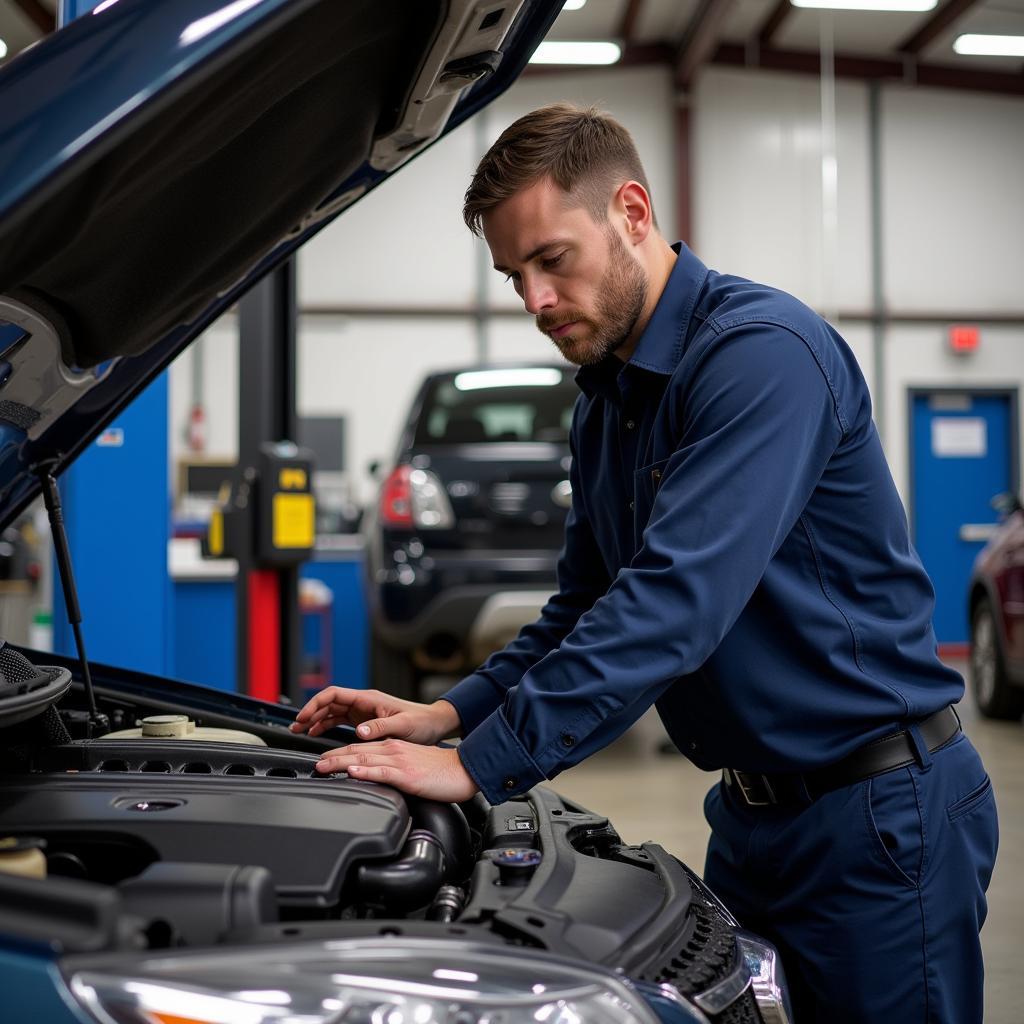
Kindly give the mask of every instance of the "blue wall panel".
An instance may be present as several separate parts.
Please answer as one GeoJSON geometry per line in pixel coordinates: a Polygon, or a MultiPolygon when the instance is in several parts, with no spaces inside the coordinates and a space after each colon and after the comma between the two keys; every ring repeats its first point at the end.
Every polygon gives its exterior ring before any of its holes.
{"type": "MultiPolygon", "coordinates": [[[[156,379],[60,478],[64,514],[83,617],[83,634],[89,658],[156,674],[172,675],[173,604],[167,566],[170,508],[167,431],[168,417],[168,384],[166,372],[156,379]]],[[[75,655],[75,645],[55,567],[54,604],[54,649],[61,654],[75,655]]]]}
{"type": "Polygon", "coordinates": [[[174,617],[175,630],[173,663],[170,673],[175,678],[231,692],[236,691],[236,617],[235,580],[176,581],[173,587],[175,604],[174,617]]]}

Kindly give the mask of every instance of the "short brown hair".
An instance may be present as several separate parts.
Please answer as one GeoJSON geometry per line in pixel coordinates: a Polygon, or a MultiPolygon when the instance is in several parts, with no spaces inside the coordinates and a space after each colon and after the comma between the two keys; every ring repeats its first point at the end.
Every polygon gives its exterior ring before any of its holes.
{"type": "Polygon", "coordinates": [[[551,177],[573,203],[587,209],[596,221],[606,221],[608,202],[614,189],[624,181],[636,180],[650,193],[650,188],[632,137],[622,125],[608,114],[593,107],[584,109],[565,103],[557,103],[537,109],[521,117],[505,130],[480,161],[465,196],[463,214],[466,224],[474,234],[480,235],[483,215],[509,197],[547,177],[551,177]]]}

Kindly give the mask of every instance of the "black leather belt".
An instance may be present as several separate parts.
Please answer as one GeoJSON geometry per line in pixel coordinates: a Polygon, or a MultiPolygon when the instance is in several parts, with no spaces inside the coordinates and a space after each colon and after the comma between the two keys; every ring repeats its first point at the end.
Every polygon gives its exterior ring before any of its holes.
{"type": "MultiPolygon", "coordinates": [[[[915,747],[906,729],[882,737],[855,751],[840,761],[820,769],[800,774],[759,774],[727,768],[723,770],[723,782],[736,797],[751,807],[758,807],[808,804],[825,793],[916,762],[915,747]]],[[[934,752],[954,738],[961,730],[960,720],[951,705],[916,723],[920,736],[929,753],[934,752]]]]}

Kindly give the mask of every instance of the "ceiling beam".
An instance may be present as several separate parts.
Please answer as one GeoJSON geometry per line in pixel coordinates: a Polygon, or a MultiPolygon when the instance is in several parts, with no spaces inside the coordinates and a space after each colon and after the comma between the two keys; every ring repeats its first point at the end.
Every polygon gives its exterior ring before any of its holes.
{"type": "Polygon", "coordinates": [[[759,45],[763,47],[770,46],[776,34],[792,10],[791,0],[779,0],[758,29],[757,36],[759,45]]]}
{"type": "Polygon", "coordinates": [[[921,26],[896,47],[898,52],[917,55],[940,35],[957,21],[979,1],[977,0],[949,0],[945,4],[937,9],[925,20],[921,26]]]}
{"type": "Polygon", "coordinates": [[[44,36],[56,30],[56,16],[50,11],[38,0],[13,0],[14,4],[35,26],[44,36]]]}
{"type": "Polygon", "coordinates": [[[701,0],[700,4],[685,32],[679,46],[675,69],[676,84],[681,88],[685,89],[689,87],[697,71],[702,64],[709,60],[715,51],[721,25],[732,6],[733,0],[701,0]]]}
{"type": "Polygon", "coordinates": [[[617,35],[625,48],[632,44],[636,27],[643,5],[644,0],[628,0],[619,25],[617,35]]]}
{"type": "MultiPolygon", "coordinates": [[[[895,58],[875,58],[838,53],[835,57],[835,72],[838,77],[897,81],[910,85],[985,92],[1019,96],[1024,95],[1024,75],[1014,72],[1000,72],[926,64],[895,58]]],[[[756,62],[749,60],[745,46],[734,44],[720,45],[710,61],[717,65],[775,70],[820,76],[820,55],[813,51],[794,51],[765,48],[758,52],[756,62]]]]}

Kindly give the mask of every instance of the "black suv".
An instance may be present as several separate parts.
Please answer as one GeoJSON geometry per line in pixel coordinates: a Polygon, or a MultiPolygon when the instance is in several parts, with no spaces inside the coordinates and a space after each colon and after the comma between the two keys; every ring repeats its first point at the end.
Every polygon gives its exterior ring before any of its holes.
{"type": "Polygon", "coordinates": [[[431,374],[419,389],[376,503],[367,518],[367,589],[373,629],[371,661],[374,687],[405,696],[417,696],[419,680],[426,674],[466,671],[513,637],[521,626],[535,618],[556,586],[555,567],[570,502],[568,430],[576,394],[572,368],[564,365],[497,366],[491,365],[431,374]]]}

